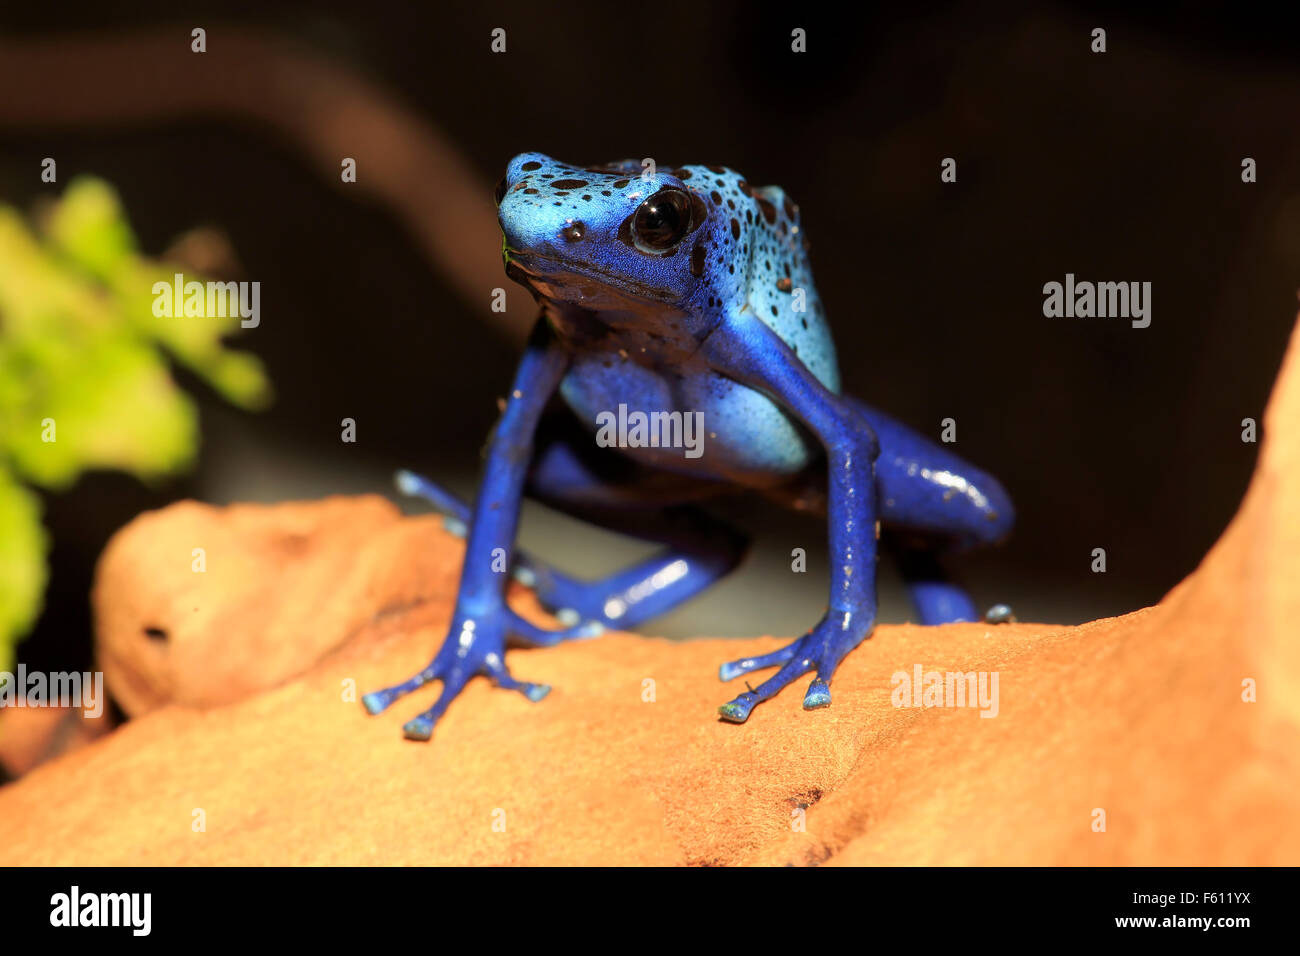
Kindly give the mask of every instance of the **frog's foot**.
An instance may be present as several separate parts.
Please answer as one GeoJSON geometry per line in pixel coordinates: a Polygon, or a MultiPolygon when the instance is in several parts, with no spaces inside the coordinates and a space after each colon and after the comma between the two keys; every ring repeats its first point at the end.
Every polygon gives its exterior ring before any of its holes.
{"type": "Polygon", "coordinates": [[[827,618],[823,619],[813,631],[782,649],[762,656],[739,659],[722,665],[719,670],[719,679],[728,680],[754,670],[781,665],[776,674],[720,707],[719,714],[725,721],[744,723],[756,705],[774,696],[792,682],[810,671],[816,671],[816,676],[807,689],[803,703],[804,709],[810,710],[830,706],[829,680],[841,659],[870,633],[870,627],[846,629],[838,627],[827,618]]]}
{"type": "Polygon", "coordinates": [[[509,673],[504,661],[504,636],[509,634],[535,646],[549,646],[568,639],[594,636],[599,627],[588,624],[557,631],[548,631],[530,623],[509,609],[502,609],[492,615],[475,618],[458,615],[450,635],[428,666],[404,682],[362,696],[363,707],[371,715],[382,713],[396,700],[434,680],[440,680],[443,686],[439,698],[433,706],[404,725],[403,732],[408,739],[429,740],[436,722],[473,676],[486,676],[499,687],[520,692],[534,702],[541,700],[551,689],[549,685],[517,680],[509,673]]]}
{"type": "Polygon", "coordinates": [[[918,614],[919,623],[929,626],[960,622],[973,622],[982,620],[973,601],[964,589],[950,579],[937,554],[929,551],[899,549],[898,560],[903,579],[918,614]]]}
{"type": "Polygon", "coordinates": [[[920,624],[930,626],[955,623],[980,621],[981,617],[972,600],[965,590],[951,581],[907,581],[908,590],[917,610],[920,624]]]}

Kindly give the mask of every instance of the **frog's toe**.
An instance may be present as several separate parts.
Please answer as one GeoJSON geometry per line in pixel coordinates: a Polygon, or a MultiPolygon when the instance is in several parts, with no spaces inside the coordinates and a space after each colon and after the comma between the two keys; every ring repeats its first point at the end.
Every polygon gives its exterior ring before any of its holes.
{"type": "Polygon", "coordinates": [[[419,496],[422,481],[421,477],[406,469],[401,469],[394,473],[394,485],[401,494],[408,496],[419,496]]]}
{"type": "Polygon", "coordinates": [[[812,668],[812,661],[804,657],[798,656],[798,649],[802,644],[802,640],[794,642],[790,656],[794,659],[787,660],[777,673],[754,688],[750,689],[719,708],[719,715],[725,720],[736,723],[744,723],[756,705],[774,696],[790,683],[812,668]]]}
{"type": "Polygon", "coordinates": [[[362,705],[369,715],[376,715],[382,713],[396,700],[422,686],[434,678],[434,670],[432,662],[428,667],[403,683],[365,694],[361,699],[362,705]]]}
{"type": "Polygon", "coordinates": [[[552,688],[549,684],[516,680],[502,664],[499,668],[489,671],[489,675],[497,686],[509,690],[515,690],[521,693],[533,702],[539,702],[548,695],[552,688]]]}
{"type": "Polygon", "coordinates": [[[583,640],[599,636],[605,632],[605,625],[599,621],[591,620],[583,621],[578,618],[570,618],[564,622],[568,626],[555,630],[547,629],[534,624],[513,611],[508,609],[507,614],[509,632],[520,642],[536,647],[551,647],[570,640],[583,640]]]}
{"type": "Polygon", "coordinates": [[[727,721],[735,723],[744,723],[760,699],[752,692],[746,692],[718,708],[718,712],[721,718],[727,721]]]}
{"type": "Polygon", "coordinates": [[[394,476],[394,483],[398,491],[404,495],[423,498],[435,507],[441,514],[459,519],[463,523],[471,518],[471,509],[468,503],[429,479],[411,471],[403,469],[396,472],[394,476]]]}
{"type": "Polygon", "coordinates": [[[801,641],[796,641],[786,647],[774,652],[756,657],[743,658],[722,664],[719,669],[719,679],[726,681],[751,671],[784,664],[794,656],[800,645],[801,641]]]}
{"type": "Polygon", "coordinates": [[[402,728],[404,737],[411,740],[424,741],[430,740],[435,722],[421,715],[409,721],[402,728]]]}
{"type": "Polygon", "coordinates": [[[1008,605],[1000,603],[994,605],[987,610],[984,617],[986,623],[993,624],[1016,623],[1016,618],[1013,609],[1008,605]]]}
{"type": "Polygon", "coordinates": [[[454,699],[466,685],[470,675],[463,672],[452,672],[443,677],[443,686],[438,699],[428,710],[420,714],[403,725],[403,734],[408,740],[425,741],[430,740],[435,725],[454,699]]]}
{"type": "Polygon", "coordinates": [[[803,701],[803,707],[807,710],[828,707],[831,702],[831,697],[827,683],[818,676],[810,685],[803,701]]]}
{"type": "Polygon", "coordinates": [[[744,667],[745,659],[723,663],[719,668],[719,679],[723,681],[729,681],[742,674],[747,672],[744,667]]]}

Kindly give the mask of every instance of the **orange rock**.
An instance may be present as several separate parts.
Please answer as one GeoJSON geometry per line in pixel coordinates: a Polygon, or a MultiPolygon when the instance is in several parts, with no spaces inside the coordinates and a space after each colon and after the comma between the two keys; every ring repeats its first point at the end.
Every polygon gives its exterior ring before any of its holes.
{"type": "Polygon", "coordinates": [[[106,712],[96,717],[86,715],[82,709],[70,707],[7,707],[0,714],[0,769],[12,777],[20,776],[46,760],[75,749],[111,730],[112,721],[106,712]]]}
{"type": "Polygon", "coordinates": [[[242,504],[223,509],[190,501],[142,515],[115,535],[100,560],[93,597],[97,628],[97,652],[109,690],[129,715],[138,715],[168,702],[207,707],[229,702],[279,684],[309,668],[373,617],[445,593],[455,574],[429,552],[424,532],[436,518],[404,522],[395,506],[379,496],[268,506],[242,504]]]}
{"type": "Polygon", "coordinates": [[[1254,481],[1238,515],[1198,570],[1155,607],[1077,627],[1038,625],[881,626],[836,672],[830,709],[804,713],[797,691],[764,704],[743,727],[719,722],[713,712],[735,690],[715,679],[718,662],[780,646],[781,640],[671,642],[620,634],[551,649],[510,652],[514,674],[556,687],[541,704],[473,681],[425,745],[402,740],[399,726],[438,693],[431,687],[371,719],[355,701],[358,692],[399,680],[426,663],[445,633],[462,549],[432,518],[402,519],[375,498],[217,510],[188,503],[137,519],[106,552],[97,590],[105,663],[137,720],[0,790],[0,864],[674,864],[745,863],[948,864],[1300,864],[1300,651],[1294,625],[1300,616],[1300,344],[1294,339],[1265,421],[1266,441],[1254,481]],[[894,707],[892,674],[926,670],[998,674],[998,716],[984,720],[975,708],[894,707]],[[208,547],[207,578],[189,571],[191,548],[208,547]],[[140,642],[145,626],[169,628],[163,648],[140,642]],[[1254,682],[1258,702],[1245,701],[1245,682],[1254,682]]]}

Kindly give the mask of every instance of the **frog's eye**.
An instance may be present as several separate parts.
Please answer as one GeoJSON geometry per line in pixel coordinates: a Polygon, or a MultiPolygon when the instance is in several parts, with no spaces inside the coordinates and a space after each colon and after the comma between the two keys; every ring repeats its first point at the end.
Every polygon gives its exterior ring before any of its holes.
{"type": "Polygon", "coordinates": [[[507,188],[507,178],[503,177],[497,185],[495,191],[495,204],[499,207],[505,195],[507,188]]]}
{"type": "Polygon", "coordinates": [[[649,250],[660,251],[673,247],[690,231],[692,202],[686,191],[673,187],[666,187],[653,194],[638,207],[633,219],[633,228],[637,241],[649,250]]]}

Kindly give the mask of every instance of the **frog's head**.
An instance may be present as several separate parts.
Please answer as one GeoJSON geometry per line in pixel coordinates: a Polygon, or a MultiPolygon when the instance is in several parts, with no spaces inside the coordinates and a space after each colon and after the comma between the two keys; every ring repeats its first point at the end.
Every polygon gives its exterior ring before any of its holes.
{"type": "Polygon", "coordinates": [[[523,153],[512,159],[496,193],[508,275],[551,301],[577,303],[589,309],[668,306],[701,313],[744,300],[750,258],[760,246],[754,233],[772,225],[763,221],[764,208],[773,206],[737,174],[722,167],[642,168],[641,162],[630,160],[593,167],[575,167],[538,153],[523,153]]]}

